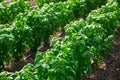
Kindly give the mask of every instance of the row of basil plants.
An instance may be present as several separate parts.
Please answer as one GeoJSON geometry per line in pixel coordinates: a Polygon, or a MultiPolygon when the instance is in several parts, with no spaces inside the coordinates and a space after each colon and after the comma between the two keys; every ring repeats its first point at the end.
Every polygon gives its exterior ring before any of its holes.
{"type": "MultiPolygon", "coordinates": [[[[35,69],[37,77],[36,78],[44,80],[82,80],[86,75],[86,73],[91,73],[92,69],[91,67],[91,63],[94,62],[98,63],[100,60],[101,55],[105,55],[109,53],[112,49],[112,41],[114,37],[114,31],[120,21],[120,16],[119,18],[120,12],[120,7],[119,7],[117,2],[115,2],[111,4],[108,4],[100,9],[92,11],[86,19],[86,21],[82,20],[73,22],[65,26],[66,37],[62,41],[57,38],[56,37],[53,41],[54,46],[53,49],[46,51],[48,52],[38,54],[35,61],[35,69]]],[[[21,75],[21,79],[23,78],[21,75]]]]}
{"type": "Polygon", "coordinates": [[[31,51],[35,51],[40,44],[42,40],[43,41],[46,43],[49,43],[49,39],[50,35],[51,35],[57,30],[60,28],[63,28],[65,25],[66,24],[73,20],[78,18],[79,17],[84,17],[91,11],[89,10],[95,9],[95,8],[101,6],[99,5],[105,4],[105,1],[99,0],[101,1],[97,3],[96,2],[97,1],[95,0],[91,1],[91,2],[87,0],[81,1],[83,0],[76,0],[78,1],[71,0],[66,2],[51,3],[48,5],[43,6],[41,9],[41,10],[36,9],[34,10],[30,13],[29,13],[26,21],[27,25],[31,27],[33,31],[32,30],[33,35],[33,39],[32,44],[35,44],[30,47],[34,50],[31,51]],[[95,2],[97,4],[95,5],[92,4],[95,4],[95,2]],[[91,6],[91,9],[90,8],[91,6]]]}
{"type": "Polygon", "coordinates": [[[29,50],[33,52],[37,50],[37,49],[43,40],[46,43],[50,42],[49,41],[49,36],[54,33],[57,29],[61,27],[63,28],[63,26],[72,20],[78,17],[78,14],[80,18],[81,17],[86,16],[88,13],[88,8],[92,6],[91,10],[92,9],[98,7],[98,5],[103,4],[105,3],[99,3],[93,6],[92,4],[96,3],[96,0],[94,0],[90,2],[86,0],[82,1],[82,0],[76,1],[72,0],[65,2],[53,3],[46,5],[39,9],[40,8],[35,9],[30,12],[22,14],[21,12],[16,18],[12,26],[7,24],[5,25],[1,25],[0,38],[0,60],[0,68],[3,68],[4,66],[3,62],[9,62],[10,58],[14,58],[19,60],[23,55],[26,51],[27,50],[29,50]],[[90,4],[92,5],[89,5],[90,4]]]}
{"type": "Polygon", "coordinates": [[[112,41],[114,37],[114,31],[120,21],[120,16],[119,18],[120,12],[120,8],[117,2],[113,2],[112,4],[108,4],[105,6],[99,9],[92,11],[86,19],[86,21],[84,20],[75,21],[65,26],[65,29],[66,35],[64,39],[56,38],[56,37],[52,40],[51,44],[53,45],[53,48],[49,50],[44,53],[38,53],[35,60],[35,65],[29,64],[24,67],[21,71],[14,73],[3,72],[0,74],[1,78],[0,76],[1,79],[12,80],[12,79],[19,80],[28,80],[26,79],[33,80],[40,80],[38,79],[45,80],[81,80],[85,77],[87,73],[91,73],[92,72],[91,63],[94,62],[99,62],[100,60],[101,55],[103,55],[107,54],[111,51],[112,47],[112,41]]]}
{"type": "Polygon", "coordinates": [[[3,0],[0,4],[0,24],[11,23],[17,15],[21,12],[25,13],[26,10],[29,10],[30,6],[29,2],[27,1],[21,0],[17,0],[11,3],[9,3],[9,4],[4,1],[3,0]]]}

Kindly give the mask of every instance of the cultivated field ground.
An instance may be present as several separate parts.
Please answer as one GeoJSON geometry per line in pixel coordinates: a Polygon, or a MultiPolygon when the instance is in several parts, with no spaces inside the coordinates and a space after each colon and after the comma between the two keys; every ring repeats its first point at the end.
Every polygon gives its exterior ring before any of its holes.
{"type": "Polygon", "coordinates": [[[0,0],[0,73],[0,80],[120,80],[120,0],[0,0]]]}

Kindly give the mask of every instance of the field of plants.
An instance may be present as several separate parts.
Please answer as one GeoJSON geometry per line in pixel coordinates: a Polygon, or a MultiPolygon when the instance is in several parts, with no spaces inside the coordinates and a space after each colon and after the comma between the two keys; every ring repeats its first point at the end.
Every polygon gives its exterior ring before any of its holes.
{"type": "Polygon", "coordinates": [[[32,0],[10,0],[10,2],[6,0],[0,0],[0,73],[0,80],[83,80],[91,74],[93,73],[92,64],[97,66],[101,64],[101,61],[104,56],[109,56],[109,54],[115,50],[113,43],[115,38],[115,35],[119,33],[119,29],[116,30],[120,24],[120,0],[34,0],[34,3],[32,3],[32,0]],[[20,71],[13,72],[9,72],[4,70],[5,66],[12,60],[18,61],[26,55],[30,56],[25,57],[27,60],[27,57],[34,56],[34,64],[29,63],[24,66],[20,71]],[[43,51],[39,50],[40,46],[44,46],[44,47],[48,46],[50,47],[43,51]],[[62,37],[55,36],[61,33],[58,31],[62,31],[63,35],[62,37]]]}

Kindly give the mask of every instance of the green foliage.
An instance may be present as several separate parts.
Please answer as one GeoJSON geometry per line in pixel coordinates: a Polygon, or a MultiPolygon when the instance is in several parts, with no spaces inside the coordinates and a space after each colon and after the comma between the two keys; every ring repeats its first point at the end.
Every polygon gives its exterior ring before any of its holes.
{"type": "Polygon", "coordinates": [[[9,25],[0,25],[0,72],[4,67],[4,63],[2,62],[6,61],[4,62],[9,62],[10,56],[9,55],[9,51],[10,53],[13,49],[12,48],[14,44],[14,37],[11,33],[11,29],[7,27],[9,27],[9,25]]]}
{"type": "Polygon", "coordinates": [[[52,2],[56,3],[62,1],[63,2],[64,1],[68,1],[66,0],[36,0],[38,6],[41,7],[45,4],[48,4],[52,2]]]}
{"type": "Polygon", "coordinates": [[[118,24],[118,21],[115,21],[120,19],[120,17],[117,15],[119,15],[118,11],[119,13],[119,8],[118,3],[114,2],[115,3],[110,4],[112,3],[108,3],[106,7],[105,5],[103,8],[103,10],[97,9],[99,10],[93,11],[89,14],[89,15],[86,20],[90,23],[87,24],[96,23],[105,24],[105,26],[104,24],[104,28],[108,29],[106,30],[109,31],[109,33],[113,34],[114,31],[112,30],[115,29],[117,24],[118,24]],[[106,23],[110,22],[109,23],[111,24],[106,24],[106,23]],[[114,16],[114,18],[110,17],[113,16],[114,16]],[[110,27],[111,26],[113,27],[110,27]]]}
{"type": "Polygon", "coordinates": [[[0,79],[3,80],[12,80],[14,78],[10,77],[12,78],[6,76],[10,73],[6,72],[2,72],[0,75],[0,79]]]}
{"type": "MultiPolygon", "coordinates": [[[[39,11],[39,9],[37,10],[33,10],[30,14],[29,12],[28,17],[26,21],[27,21],[27,25],[32,28],[33,32],[33,45],[32,49],[35,49],[33,48],[38,49],[36,48],[40,45],[41,41],[45,41],[43,42],[48,43],[49,39],[49,36],[53,34],[56,29],[58,29],[58,28],[63,26],[71,20],[75,18],[72,10],[71,9],[69,10],[70,5],[68,3],[64,3],[60,2],[59,3],[53,4],[51,4],[47,6],[42,7],[39,11]]],[[[74,5],[74,2],[73,3],[74,5]]]]}
{"type": "Polygon", "coordinates": [[[22,0],[18,0],[9,4],[5,3],[4,1],[0,3],[0,24],[3,24],[8,23],[14,20],[14,19],[20,12],[24,12],[23,13],[27,10],[29,10],[30,5],[29,4],[27,1],[22,0]]]}
{"type": "MultiPolygon", "coordinates": [[[[51,35],[57,30],[60,28],[63,28],[66,24],[75,19],[79,17],[85,17],[93,8],[95,9],[97,7],[101,7],[99,6],[105,3],[101,3],[94,1],[90,2],[86,0],[82,1],[83,0],[79,0],[73,1],[75,0],[71,0],[66,2],[50,3],[49,5],[45,5],[41,8],[35,9],[27,15],[28,17],[26,21],[27,25],[32,28],[33,32],[32,31],[33,35],[33,39],[32,41],[33,45],[31,45],[32,49],[33,49],[32,51],[36,50],[37,48],[41,43],[43,40],[45,43],[49,43],[49,39],[50,35],[51,35]],[[90,9],[91,8],[87,8],[87,5],[92,3],[96,3],[100,5],[97,5],[90,9]]],[[[93,5],[89,5],[88,7],[92,6],[93,5]]]]}
{"type": "Polygon", "coordinates": [[[87,10],[86,5],[90,4],[91,2],[90,3],[86,1],[80,1],[82,0],[74,1],[61,2],[55,3],[51,3],[48,5],[43,6],[42,8],[38,8],[31,11],[32,12],[27,11],[25,11],[29,9],[29,3],[23,0],[18,0],[14,2],[9,4],[8,4],[4,2],[1,3],[0,12],[1,18],[0,23],[6,23],[13,20],[15,17],[15,19],[12,25],[6,25],[1,27],[1,32],[0,36],[1,36],[0,42],[1,42],[0,46],[4,46],[5,47],[0,47],[1,55],[1,59],[2,59],[0,64],[2,69],[4,66],[3,62],[7,62],[12,58],[19,60],[24,54],[26,51],[26,49],[30,49],[32,52],[36,51],[38,47],[41,43],[43,41],[48,44],[50,35],[51,35],[57,30],[61,27],[61,28],[71,21],[79,17],[82,17],[87,15],[89,13],[86,13],[87,10]],[[6,42],[9,42],[5,44],[2,44],[6,42]],[[25,13],[20,13],[20,12],[24,12],[25,13]],[[4,55],[1,54],[5,53],[4,54],[4,55]],[[79,12],[81,13],[76,13],[79,12]],[[75,12],[76,11],[78,12],[75,12]]]}
{"type": "Polygon", "coordinates": [[[2,72],[0,75],[0,80],[38,80],[38,77],[36,75],[35,69],[34,69],[32,64],[28,64],[25,66],[24,67],[21,71],[13,73],[9,72],[2,72]]]}
{"type": "Polygon", "coordinates": [[[16,20],[12,26],[12,34],[13,34],[15,38],[13,50],[12,54],[12,58],[14,58],[18,60],[21,59],[21,58],[26,50],[26,49],[30,44],[31,46],[32,33],[32,29],[26,25],[25,20],[26,16],[25,18],[26,15],[23,14],[19,14],[16,20]]]}
{"type": "MultiPolygon", "coordinates": [[[[2,59],[0,64],[2,69],[4,66],[3,62],[9,62],[10,58],[14,58],[14,59],[18,60],[23,56],[26,51],[26,49],[30,49],[32,52],[36,51],[38,47],[41,43],[43,40],[45,43],[49,43],[49,38],[54,32],[60,28],[61,28],[71,21],[79,17],[82,17],[87,15],[89,13],[86,13],[87,9],[86,6],[92,2],[82,1],[83,0],[74,1],[69,1],[65,2],[51,3],[48,5],[43,6],[42,8],[38,8],[31,11],[32,12],[27,11],[25,11],[29,9],[29,3],[23,0],[17,0],[12,3],[8,4],[4,2],[3,1],[0,5],[1,7],[0,12],[1,18],[0,23],[6,23],[13,20],[15,17],[15,19],[12,25],[6,25],[1,27],[1,33],[0,31],[1,40],[0,38],[1,43],[0,46],[5,46],[0,48],[1,54],[1,59],[2,59]],[[2,44],[6,42],[5,41],[9,43],[4,44],[2,44]],[[20,13],[20,12],[24,12],[25,13],[20,13]],[[3,54],[4,52],[4,56],[3,54]]],[[[98,6],[94,6],[94,8],[96,7],[98,6]]],[[[93,0],[92,4],[94,2],[93,0]]]]}
{"type": "Polygon", "coordinates": [[[51,45],[52,44],[53,44],[53,48],[49,50],[44,53],[38,53],[35,60],[35,65],[27,64],[20,72],[12,73],[8,73],[2,72],[0,76],[0,79],[8,79],[27,80],[27,79],[34,80],[39,80],[37,79],[46,80],[81,80],[85,77],[87,73],[91,73],[92,67],[91,69],[91,64],[94,60],[94,62],[99,62],[101,55],[103,55],[107,53],[111,50],[112,44],[112,40],[114,36],[114,30],[120,21],[119,15],[120,13],[118,5],[115,1],[113,4],[108,4],[105,6],[97,10],[92,11],[86,19],[86,21],[82,20],[76,21],[69,24],[65,26],[65,30],[66,34],[65,38],[61,40],[60,38],[53,38],[51,45]]]}
{"type": "MultiPolygon", "coordinates": [[[[112,47],[112,40],[114,36],[114,29],[116,28],[117,25],[119,20],[119,17],[118,18],[120,11],[119,11],[119,7],[116,8],[116,10],[114,10],[112,9],[110,12],[102,12],[103,11],[106,9],[105,6],[98,10],[96,10],[91,13],[90,14],[87,18],[86,20],[88,20],[85,22],[82,20],[73,22],[68,25],[65,28],[67,35],[61,42],[60,40],[55,38],[53,49],[49,50],[43,54],[41,53],[36,56],[35,64],[37,65],[35,67],[37,69],[37,74],[39,78],[40,79],[44,80],[44,79],[49,79],[49,80],[77,80],[77,79],[82,79],[82,77],[85,77],[87,72],[88,73],[89,70],[91,72],[91,66],[90,67],[91,63],[93,60],[94,62],[99,62],[101,55],[106,54],[111,50],[111,47],[112,47]],[[93,12],[96,12],[97,15],[92,15],[93,14],[93,12]],[[109,33],[109,30],[112,30],[111,33],[109,33]],[[110,26],[111,23],[113,23],[113,25],[112,26],[110,26]],[[104,18],[100,16],[103,16],[104,15],[104,18]],[[103,13],[99,13],[99,11],[103,13]],[[99,20],[98,22],[95,21],[99,20]],[[98,17],[98,18],[95,18],[95,17],[98,17]],[[91,18],[93,18],[93,20],[91,18]],[[98,11],[98,13],[97,12],[98,11]]],[[[116,2],[112,4],[115,4],[114,6],[113,5],[106,5],[106,6],[108,10],[112,8],[110,6],[112,6],[113,8],[119,5],[116,4],[116,2]]]]}

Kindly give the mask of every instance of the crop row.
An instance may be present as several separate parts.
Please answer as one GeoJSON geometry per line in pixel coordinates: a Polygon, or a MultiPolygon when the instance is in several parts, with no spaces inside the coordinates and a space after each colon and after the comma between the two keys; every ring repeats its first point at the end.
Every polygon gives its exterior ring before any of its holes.
{"type": "Polygon", "coordinates": [[[114,37],[114,31],[120,21],[120,16],[119,18],[120,13],[118,3],[115,2],[111,4],[108,4],[100,9],[94,11],[90,13],[88,17],[87,16],[86,21],[82,20],[70,23],[70,24],[65,27],[65,31],[67,36],[61,42],[60,40],[56,38],[54,42],[55,42],[53,49],[46,51],[48,52],[38,54],[35,61],[35,67],[34,67],[36,71],[38,79],[42,79],[42,80],[46,79],[53,80],[79,80],[86,76],[86,73],[91,73],[91,66],[90,66],[92,61],[97,62],[101,61],[100,60],[101,55],[104,55],[109,53],[112,49],[112,41],[114,37]]]}
{"type": "Polygon", "coordinates": [[[111,50],[112,46],[112,41],[114,37],[114,31],[120,21],[120,16],[119,18],[120,13],[120,9],[118,4],[117,2],[113,2],[111,5],[110,3],[103,7],[99,9],[92,11],[86,19],[86,21],[82,20],[72,22],[66,26],[65,25],[65,30],[66,34],[65,38],[62,40],[58,38],[54,38],[54,39],[52,42],[54,45],[52,49],[47,51],[44,53],[38,53],[35,60],[35,65],[29,64],[24,67],[20,72],[13,73],[9,73],[5,72],[1,73],[1,79],[12,80],[10,79],[24,80],[22,79],[37,80],[39,79],[44,80],[80,80],[87,75],[85,74],[87,73],[91,73],[92,67],[91,69],[91,65],[92,61],[97,62],[100,60],[101,55],[103,55],[107,53],[111,50]]]}
{"type": "Polygon", "coordinates": [[[39,10],[35,10],[34,12],[34,10],[30,13],[28,15],[27,21],[27,25],[31,27],[33,31],[32,32],[34,37],[33,38],[32,44],[34,44],[34,45],[30,47],[33,49],[32,51],[36,50],[39,45],[40,45],[41,41],[44,41],[45,43],[49,43],[49,36],[53,34],[58,28],[63,28],[63,26],[76,18],[80,17],[84,17],[90,12],[86,12],[89,10],[93,10],[88,8],[91,7],[91,6],[95,8],[99,5],[94,6],[92,5],[88,5],[91,4],[95,3],[95,0],[91,2],[87,1],[88,0],[82,1],[80,0],[76,1],[71,1],[73,0],[66,2],[61,2],[54,4],[52,3],[47,6],[47,5],[43,7],[42,8],[39,12],[39,10]]]}
{"type": "Polygon", "coordinates": [[[1,60],[0,61],[0,68],[3,68],[4,66],[3,62],[7,62],[11,59],[9,58],[14,58],[19,60],[26,51],[26,49],[31,49],[29,50],[33,52],[36,51],[39,46],[43,40],[46,43],[50,42],[49,41],[49,36],[54,33],[57,29],[63,26],[72,20],[73,20],[78,17],[82,17],[87,15],[88,13],[88,8],[92,6],[91,10],[92,9],[95,8],[105,3],[105,1],[102,2],[104,3],[99,3],[99,1],[97,6],[97,4],[93,6],[92,4],[93,4],[96,3],[96,0],[91,1],[91,2],[86,0],[82,1],[83,0],[73,1],[75,0],[71,0],[66,2],[52,3],[50,4],[42,7],[41,9],[35,9],[30,12],[23,14],[22,13],[17,16],[13,24],[11,25],[5,24],[7,25],[1,25],[0,28],[1,28],[0,35],[0,59],[3,59],[1,60]],[[91,5],[88,6],[88,4],[91,4],[91,5]]]}

